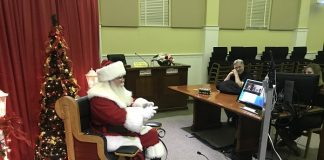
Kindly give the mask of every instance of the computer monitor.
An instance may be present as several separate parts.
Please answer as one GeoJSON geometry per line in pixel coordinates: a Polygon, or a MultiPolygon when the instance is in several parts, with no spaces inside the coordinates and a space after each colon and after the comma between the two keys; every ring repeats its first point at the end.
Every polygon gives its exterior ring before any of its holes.
{"type": "Polygon", "coordinates": [[[311,105],[314,97],[315,97],[317,90],[319,79],[319,75],[314,75],[299,73],[287,73],[279,72],[277,73],[276,74],[276,88],[277,94],[282,93],[284,92],[285,84],[286,81],[290,81],[294,82],[293,85],[293,95],[285,95],[288,96],[292,96],[292,104],[311,105]]]}
{"type": "Polygon", "coordinates": [[[262,82],[250,79],[247,79],[244,85],[238,98],[238,102],[240,102],[244,104],[249,107],[255,108],[261,110],[264,108],[265,100],[265,93],[264,88],[262,82]]]}

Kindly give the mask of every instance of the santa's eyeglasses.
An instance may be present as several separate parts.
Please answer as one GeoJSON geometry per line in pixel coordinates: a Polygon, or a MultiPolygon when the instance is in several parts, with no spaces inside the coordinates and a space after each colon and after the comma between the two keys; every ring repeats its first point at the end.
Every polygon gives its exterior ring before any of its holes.
{"type": "Polygon", "coordinates": [[[115,78],[115,80],[124,80],[126,78],[124,76],[120,76],[120,77],[115,78]]]}

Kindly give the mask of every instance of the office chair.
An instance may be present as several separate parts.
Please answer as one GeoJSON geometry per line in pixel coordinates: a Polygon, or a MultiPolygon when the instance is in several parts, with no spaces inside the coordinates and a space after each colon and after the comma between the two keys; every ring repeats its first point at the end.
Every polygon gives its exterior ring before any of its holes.
{"type": "Polygon", "coordinates": [[[232,45],[231,50],[228,55],[227,60],[227,61],[231,63],[235,61],[237,59],[243,59],[244,57],[243,53],[244,51],[244,47],[240,46],[233,46],[232,45]]]}
{"type": "MultiPolygon", "coordinates": [[[[308,153],[311,140],[312,134],[313,133],[321,134],[322,128],[322,126],[318,128],[315,128],[303,131],[303,132],[302,136],[306,136],[307,137],[306,146],[305,144],[304,158],[306,158],[308,153]]],[[[278,131],[276,131],[274,141],[275,145],[278,141],[278,135],[279,135],[278,131]]]]}
{"type": "Polygon", "coordinates": [[[213,47],[213,50],[211,59],[215,61],[213,62],[220,61],[225,61],[227,56],[227,51],[228,53],[227,47],[213,47]]]}
{"type": "Polygon", "coordinates": [[[305,147],[304,158],[306,158],[308,153],[309,147],[311,141],[312,133],[316,133],[320,135],[322,130],[322,126],[318,128],[314,128],[312,129],[306,130],[303,132],[303,136],[306,136],[307,138],[306,146],[305,147]]]}
{"type": "Polygon", "coordinates": [[[107,57],[107,59],[113,62],[120,61],[122,61],[124,65],[127,65],[126,58],[125,60],[125,55],[123,54],[108,54],[107,57]]]}
{"type": "Polygon", "coordinates": [[[250,62],[254,62],[256,59],[257,51],[257,47],[244,47],[243,50],[244,57],[243,58],[244,62],[247,64],[250,62]]]}
{"type": "Polygon", "coordinates": [[[303,60],[305,56],[307,53],[307,47],[294,47],[290,57],[290,59],[296,61],[303,60]]]}

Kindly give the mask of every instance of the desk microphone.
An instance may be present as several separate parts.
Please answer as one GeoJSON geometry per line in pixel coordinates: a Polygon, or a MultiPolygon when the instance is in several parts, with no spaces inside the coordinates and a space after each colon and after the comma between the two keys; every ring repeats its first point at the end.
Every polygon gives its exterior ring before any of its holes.
{"type": "Polygon", "coordinates": [[[151,62],[155,61],[156,59],[159,55],[158,54],[154,56],[153,55],[151,62]]]}
{"type": "Polygon", "coordinates": [[[135,55],[142,59],[147,65],[149,67],[150,66],[148,62],[141,56],[135,52],[135,55]]]}
{"type": "Polygon", "coordinates": [[[199,151],[197,151],[197,154],[200,155],[204,156],[207,160],[209,160],[208,157],[203,154],[199,151]]]}

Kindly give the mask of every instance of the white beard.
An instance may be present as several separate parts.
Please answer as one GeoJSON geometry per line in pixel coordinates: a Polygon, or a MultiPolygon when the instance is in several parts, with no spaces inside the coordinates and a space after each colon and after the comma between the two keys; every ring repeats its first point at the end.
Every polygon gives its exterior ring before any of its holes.
{"type": "Polygon", "coordinates": [[[129,93],[123,85],[118,86],[113,83],[110,80],[109,84],[112,90],[118,98],[128,106],[130,106],[133,100],[132,96],[129,93]]]}

